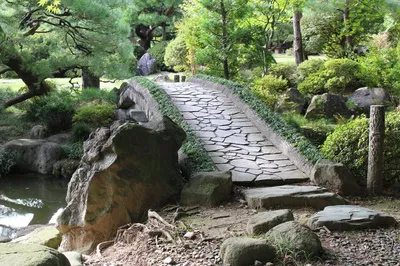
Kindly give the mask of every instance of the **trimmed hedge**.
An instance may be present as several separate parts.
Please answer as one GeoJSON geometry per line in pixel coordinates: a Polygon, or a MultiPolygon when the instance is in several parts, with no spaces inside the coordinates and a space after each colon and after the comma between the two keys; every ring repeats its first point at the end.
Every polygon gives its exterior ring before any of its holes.
{"type": "Polygon", "coordinates": [[[227,86],[255,111],[256,111],[263,120],[268,123],[273,130],[296,148],[306,160],[312,163],[316,163],[319,159],[323,159],[324,157],[317,147],[315,146],[295,128],[287,123],[276,113],[270,110],[261,99],[260,99],[247,88],[231,81],[219,78],[200,74],[193,76],[196,78],[227,86]]]}
{"type": "Polygon", "coordinates": [[[160,107],[162,114],[169,117],[177,124],[184,129],[187,135],[186,139],[182,146],[183,152],[188,156],[189,162],[189,166],[192,172],[202,172],[213,171],[217,170],[215,164],[211,160],[208,154],[204,149],[202,145],[195,135],[191,128],[184,120],[180,112],[177,108],[172,102],[169,96],[153,82],[144,77],[134,77],[133,80],[149,90],[153,97],[158,103],[160,107]]]}

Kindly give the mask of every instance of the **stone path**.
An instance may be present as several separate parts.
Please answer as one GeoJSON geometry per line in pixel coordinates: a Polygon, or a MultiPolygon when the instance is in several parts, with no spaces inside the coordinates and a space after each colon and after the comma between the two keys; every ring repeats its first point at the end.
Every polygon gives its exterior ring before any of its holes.
{"type": "Polygon", "coordinates": [[[187,123],[191,126],[203,143],[205,148],[220,171],[231,170],[233,182],[240,185],[253,186],[264,186],[288,184],[307,181],[308,177],[301,171],[267,139],[245,114],[238,109],[230,99],[217,89],[205,88],[198,84],[186,82],[187,83],[161,83],[160,85],[170,96],[175,105],[178,107],[187,123]]]}

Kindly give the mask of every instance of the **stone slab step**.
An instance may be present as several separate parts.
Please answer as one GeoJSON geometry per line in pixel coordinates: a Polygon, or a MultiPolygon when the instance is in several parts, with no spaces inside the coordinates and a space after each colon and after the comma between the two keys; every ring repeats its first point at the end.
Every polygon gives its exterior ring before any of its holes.
{"type": "Polygon", "coordinates": [[[366,208],[358,206],[350,205],[338,205],[336,206],[327,206],[324,210],[319,212],[312,217],[308,221],[308,226],[312,229],[316,229],[324,226],[333,231],[357,230],[364,229],[372,229],[391,226],[397,223],[395,218],[386,214],[377,212],[373,210],[366,208]]]}
{"type": "Polygon", "coordinates": [[[347,204],[346,200],[322,187],[314,186],[303,186],[286,185],[282,186],[257,188],[251,188],[242,191],[244,197],[247,202],[249,207],[256,209],[262,209],[260,208],[269,209],[288,208],[295,207],[310,207],[318,209],[322,209],[327,206],[334,205],[342,205],[347,204]]]}

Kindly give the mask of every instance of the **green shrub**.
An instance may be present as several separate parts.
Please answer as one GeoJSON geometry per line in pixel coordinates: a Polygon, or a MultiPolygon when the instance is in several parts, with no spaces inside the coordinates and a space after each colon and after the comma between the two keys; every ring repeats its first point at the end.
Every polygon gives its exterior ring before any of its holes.
{"type": "Polygon", "coordinates": [[[115,115],[115,106],[111,105],[104,105],[96,104],[94,105],[90,105],[79,108],[74,116],[72,120],[74,124],[80,124],[82,123],[93,129],[104,126],[108,128],[114,119],[115,115]]]}
{"type": "Polygon", "coordinates": [[[187,64],[187,57],[188,53],[185,41],[182,37],[178,36],[177,38],[168,43],[168,44],[165,50],[165,58],[164,56],[165,64],[166,66],[173,67],[175,71],[175,67],[180,66],[186,66],[187,64]]]}
{"type": "MultiPolygon", "coordinates": [[[[369,119],[364,117],[360,117],[346,124],[338,126],[333,133],[328,136],[322,147],[322,151],[327,158],[342,163],[348,167],[357,178],[360,183],[365,183],[367,174],[368,159],[369,125],[369,119]]],[[[396,181],[400,181],[400,113],[392,112],[386,115],[384,153],[384,180],[385,184],[390,184],[396,181]]]]}
{"type": "Polygon", "coordinates": [[[89,136],[92,130],[86,123],[78,122],[76,123],[74,123],[72,127],[72,132],[73,136],[76,141],[82,141],[86,140],[89,136]]]}
{"type": "Polygon", "coordinates": [[[309,59],[311,60],[307,60],[300,64],[297,69],[298,81],[300,83],[302,82],[308,77],[312,74],[320,71],[323,67],[325,61],[321,59],[309,59]]]}
{"type": "Polygon", "coordinates": [[[293,87],[296,86],[297,80],[297,76],[296,67],[295,65],[281,64],[273,64],[269,67],[268,72],[269,74],[277,77],[281,77],[285,80],[287,80],[288,84],[289,87],[293,87]]]}
{"type": "Polygon", "coordinates": [[[136,59],[135,61],[141,60],[140,59],[146,52],[146,51],[143,47],[139,45],[135,45],[134,48],[134,56],[136,59]]]}
{"type": "MultiPolygon", "coordinates": [[[[305,94],[320,94],[325,92],[340,93],[352,92],[363,84],[361,81],[361,66],[358,62],[348,59],[331,59],[326,61],[321,69],[314,73],[309,74],[298,86],[299,91],[305,94]]],[[[300,69],[299,75],[304,75],[300,69]]]]}
{"type": "Polygon", "coordinates": [[[74,159],[79,160],[82,158],[83,154],[83,143],[81,142],[77,142],[70,144],[66,145],[62,145],[62,149],[64,156],[70,159],[74,159]]]}
{"type": "Polygon", "coordinates": [[[0,148],[0,177],[9,173],[11,169],[16,163],[16,155],[13,153],[7,151],[2,148],[0,148]]]}
{"type": "Polygon", "coordinates": [[[165,54],[167,45],[167,42],[163,41],[157,43],[150,48],[147,52],[155,59],[156,59],[158,65],[161,66],[165,64],[164,61],[165,54]]]}
{"type": "Polygon", "coordinates": [[[282,77],[277,77],[270,75],[265,76],[254,80],[254,84],[251,89],[267,106],[273,110],[279,98],[280,93],[282,93],[288,89],[288,81],[283,79],[282,77]]]}
{"type": "Polygon", "coordinates": [[[77,102],[80,104],[90,103],[101,104],[116,104],[118,100],[118,98],[117,94],[113,91],[102,90],[94,88],[90,88],[82,90],[77,94],[77,102]]]}

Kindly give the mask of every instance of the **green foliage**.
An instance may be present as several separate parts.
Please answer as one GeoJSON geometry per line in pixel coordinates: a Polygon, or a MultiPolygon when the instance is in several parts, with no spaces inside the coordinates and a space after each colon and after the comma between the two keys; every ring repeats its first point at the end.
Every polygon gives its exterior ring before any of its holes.
{"type": "Polygon", "coordinates": [[[7,88],[0,88],[0,114],[3,110],[3,107],[4,103],[5,103],[10,99],[18,95],[18,94],[9,88],[5,87],[7,88]]]}
{"type": "Polygon", "coordinates": [[[197,75],[194,77],[200,79],[227,86],[255,111],[265,121],[266,121],[273,130],[296,148],[303,156],[305,158],[313,164],[324,157],[318,149],[308,139],[301,135],[298,129],[286,123],[278,114],[273,112],[266,106],[264,102],[248,89],[236,83],[219,78],[202,75],[197,75]]]}
{"type": "Polygon", "coordinates": [[[277,77],[281,77],[285,80],[287,81],[289,87],[293,87],[296,86],[297,80],[297,76],[296,67],[295,65],[281,64],[273,64],[269,66],[268,72],[269,74],[277,77]]]}
{"type": "Polygon", "coordinates": [[[115,106],[109,105],[93,104],[95,105],[90,105],[84,106],[78,109],[72,120],[74,124],[85,124],[93,129],[100,127],[107,127],[111,124],[114,119],[115,115],[115,106]]]}
{"type": "Polygon", "coordinates": [[[305,78],[298,86],[299,91],[305,94],[320,94],[326,92],[335,93],[339,93],[352,92],[359,87],[362,86],[361,76],[362,74],[361,70],[361,66],[358,62],[348,59],[331,59],[326,61],[321,69],[317,72],[313,73],[305,78]]]}
{"type": "Polygon", "coordinates": [[[152,46],[148,51],[148,52],[156,61],[159,67],[160,67],[165,64],[164,61],[165,54],[167,45],[168,45],[167,42],[161,41],[152,46]]]}
{"type": "Polygon", "coordinates": [[[307,60],[300,64],[297,69],[298,81],[300,83],[302,82],[308,77],[312,74],[320,71],[323,67],[325,61],[321,59],[309,59],[311,60],[307,60]]]}
{"type": "Polygon", "coordinates": [[[80,104],[85,104],[89,103],[96,104],[116,104],[118,100],[118,98],[117,94],[113,91],[102,90],[95,88],[90,88],[79,91],[77,95],[77,103],[80,104]]]}
{"type": "Polygon", "coordinates": [[[169,42],[166,48],[165,53],[165,58],[164,56],[166,66],[175,68],[175,67],[188,65],[187,62],[188,52],[185,41],[184,40],[179,34],[178,37],[175,39],[169,42]]]}
{"type": "Polygon", "coordinates": [[[62,149],[64,156],[70,159],[74,159],[79,160],[81,159],[84,153],[83,150],[83,146],[82,142],[77,142],[66,145],[62,145],[62,149]]]}
{"type": "Polygon", "coordinates": [[[282,77],[277,77],[270,75],[268,75],[254,80],[254,84],[251,89],[259,98],[263,100],[266,105],[273,110],[276,103],[279,98],[279,95],[288,89],[288,81],[283,79],[282,77]]]}
{"type": "Polygon", "coordinates": [[[78,141],[82,141],[86,140],[89,136],[92,130],[86,123],[78,122],[77,123],[73,123],[72,129],[72,133],[75,140],[78,141]]]}
{"type": "Polygon", "coordinates": [[[0,177],[9,173],[11,169],[16,163],[16,154],[7,151],[2,148],[0,148],[0,177]]]}
{"type": "MultiPolygon", "coordinates": [[[[348,167],[358,179],[360,183],[365,183],[367,174],[368,158],[369,126],[369,118],[362,117],[353,120],[346,124],[338,126],[333,133],[328,136],[322,147],[322,151],[327,158],[342,163],[348,167]]],[[[385,128],[384,155],[384,165],[383,170],[384,182],[388,185],[400,181],[400,113],[392,112],[386,115],[385,128]]]]}
{"type": "Polygon", "coordinates": [[[196,136],[188,124],[184,121],[180,112],[177,108],[171,101],[168,95],[162,90],[154,83],[147,79],[143,77],[135,77],[134,80],[143,86],[147,88],[154,98],[158,103],[161,111],[163,115],[170,117],[173,121],[185,130],[187,137],[185,141],[182,146],[182,150],[188,157],[189,165],[191,172],[208,171],[215,171],[216,169],[215,164],[211,160],[208,154],[204,149],[201,143],[196,136]]]}

